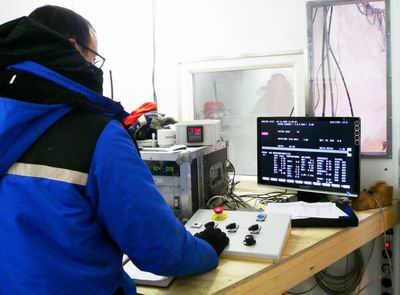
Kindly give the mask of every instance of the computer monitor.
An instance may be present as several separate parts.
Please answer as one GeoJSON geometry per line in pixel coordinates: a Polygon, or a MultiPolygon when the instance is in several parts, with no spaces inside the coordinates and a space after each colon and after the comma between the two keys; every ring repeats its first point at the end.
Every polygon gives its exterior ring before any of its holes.
{"type": "Polygon", "coordinates": [[[298,191],[298,196],[303,200],[316,201],[312,197],[321,196],[317,194],[336,195],[344,195],[350,197],[358,196],[360,188],[360,118],[348,117],[257,117],[257,124],[257,174],[259,184],[277,187],[284,189],[293,189],[298,191]]]}

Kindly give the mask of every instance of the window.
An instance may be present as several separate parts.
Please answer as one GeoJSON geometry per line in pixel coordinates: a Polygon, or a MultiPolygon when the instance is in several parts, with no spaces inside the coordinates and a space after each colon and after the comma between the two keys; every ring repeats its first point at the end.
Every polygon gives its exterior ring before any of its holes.
{"type": "Polygon", "coordinates": [[[385,0],[369,1],[361,0],[355,1],[349,0],[339,1],[315,1],[307,3],[307,10],[309,49],[309,91],[311,99],[310,114],[317,116],[352,116],[361,117],[361,149],[363,157],[391,157],[391,93],[390,66],[389,21],[388,4],[385,0]]]}
{"type": "Polygon", "coordinates": [[[256,116],[277,116],[304,115],[305,101],[305,91],[303,70],[303,56],[302,52],[271,55],[209,60],[181,64],[181,120],[204,119],[217,119],[221,120],[223,138],[229,141],[229,159],[234,165],[237,174],[246,175],[256,175],[257,171],[256,145],[256,116]]]}

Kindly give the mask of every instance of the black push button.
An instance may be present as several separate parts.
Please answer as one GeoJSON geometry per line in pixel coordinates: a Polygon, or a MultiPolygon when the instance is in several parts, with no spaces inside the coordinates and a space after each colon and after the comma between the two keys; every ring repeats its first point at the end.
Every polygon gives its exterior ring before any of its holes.
{"type": "Polygon", "coordinates": [[[253,235],[246,235],[246,236],[243,242],[244,244],[244,245],[248,246],[252,246],[256,244],[256,240],[255,240],[253,235]]]}

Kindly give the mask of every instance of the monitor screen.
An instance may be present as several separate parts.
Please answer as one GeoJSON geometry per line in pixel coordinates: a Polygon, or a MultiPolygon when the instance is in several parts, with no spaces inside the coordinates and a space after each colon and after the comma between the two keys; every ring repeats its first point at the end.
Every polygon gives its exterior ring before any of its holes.
{"type": "Polygon", "coordinates": [[[360,188],[360,119],[352,117],[258,117],[257,122],[257,160],[258,164],[257,171],[258,183],[282,188],[328,194],[352,196],[358,196],[360,188]]]}

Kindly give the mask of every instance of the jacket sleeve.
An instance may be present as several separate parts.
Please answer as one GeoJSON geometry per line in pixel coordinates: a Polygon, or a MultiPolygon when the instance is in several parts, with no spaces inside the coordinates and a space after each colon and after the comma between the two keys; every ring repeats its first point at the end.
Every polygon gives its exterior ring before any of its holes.
{"type": "Polygon", "coordinates": [[[160,275],[171,276],[184,276],[202,273],[214,269],[218,263],[218,258],[216,252],[207,242],[192,236],[176,218],[158,191],[148,167],[140,158],[132,140],[121,124],[112,120],[104,129],[98,141],[92,160],[87,189],[88,197],[95,211],[98,221],[106,230],[122,251],[130,257],[133,262],[139,269],[160,275]]]}

